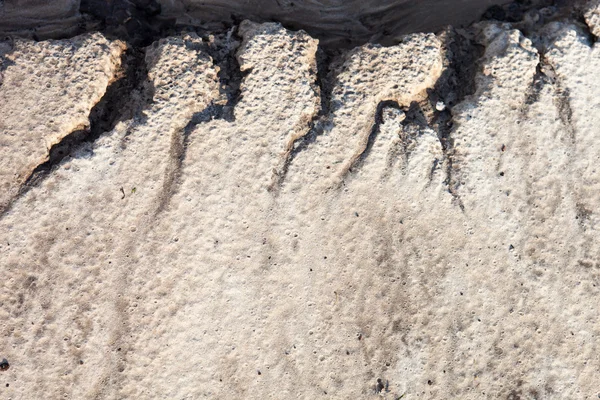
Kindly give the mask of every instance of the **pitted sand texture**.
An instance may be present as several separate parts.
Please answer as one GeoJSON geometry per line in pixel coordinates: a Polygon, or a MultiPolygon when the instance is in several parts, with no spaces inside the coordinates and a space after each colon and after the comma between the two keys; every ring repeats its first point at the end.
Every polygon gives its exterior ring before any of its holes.
{"type": "Polygon", "coordinates": [[[34,169],[48,159],[50,148],[72,133],[84,130],[89,127],[88,114],[104,94],[109,84],[115,79],[121,60],[121,55],[125,48],[121,42],[109,42],[100,34],[89,34],[70,40],[38,42],[17,39],[13,42],[3,42],[0,53],[0,211],[4,212],[19,189],[31,175],[34,169]]]}
{"type": "MultiPolygon", "coordinates": [[[[323,68],[318,42],[303,31],[291,32],[274,23],[243,22],[236,32],[203,38],[191,33],[162,39],[145,49],[151,100],[134,116],[67,157],[14,202],[0,220],[0,286],[0,359],[6,358],[11,368],[0,372],[0,388],[5,398],[139,399],[266,398],[505,399],[593,399],[600,395],[598,220],[600,169],[598,46],[580,24],[567,20],[537,27],[539,35],[529,38],[509,23],[483,22],[460,34],[481,52],[472,82],[444,82],[459,65],[444,35],[412,34],[393,46],[365,45],[337,55],[323,68]],[[441,86],[457,91],[473,86],[473,93],[443,97],[441,86]],[[234,51],[239,71],[234,72],[226,51],[234,51]]],[[[27,65],[29,55],[14,51],[4,56],[27,65]]],[[[594,9],[586,13],[590,31],[597,29],[594,9]]],[[[49,91],[48,104],[71,101],[49,91]]],[[[23,93],[23,101],[32,101],[33,91],[23,93]]]]}

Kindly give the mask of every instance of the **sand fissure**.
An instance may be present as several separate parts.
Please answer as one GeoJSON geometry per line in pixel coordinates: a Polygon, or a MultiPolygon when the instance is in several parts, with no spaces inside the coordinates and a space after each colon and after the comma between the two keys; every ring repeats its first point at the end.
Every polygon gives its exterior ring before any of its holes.
{"type": "Polygon", "coordinates": [[[281,187],[285,182],[290,166],[301,152],[306,151],[330,126],[332,122],[331,108],[332,106],[332,92],[335,79],[336,71],[333,67],[341,55],[340,51],[331,51],[319,45],[317,50],[316,57],[317,67],[315,77],[316,84],[318,88],[319,100],[319,107],[318,112],[314,114],[307,126],[307,133],[294,140],[290,148],[286,150],[281,170],[277,172],[276,180],[272,186],[273,189],[281,187]]]}
{"type": "Polygon", "coordinates": [[[600,276],[598,242],[600,191],[598,113],[600,55],[574,18],[552,20],[556,7],[526,8],[523,1],[508,8],[490,10],[489,19],[464,29],[448,29],[438,34],[412,34],[387,47],[372,43],[350,50],[332,50],[304,32],[286,30],[280,24],[243,22],[240,27],[217,29],[211,34],[187,27],[152,33],[139,43],[134,41],[116,81],[103,80],[81,108],[93,76],[112,76],[111,63],[97,61],[113,43],[98,34],[56,43],[16,41],[15,51],[0,88],[3,131],[3,159],[20,148],[44,148],[29,139],[32,132],[54,144],[51,160],[0,220],[0,270],[7,278],[0,282],[0,329],[6,344],[0,354],[11,366],[1,371],[3,395],[13,398],[291,398],[504,398],[531,397],[557,399],[597,396],[600,276]],[[84,41],[88,50],[77,54],[70,46],[84,41]],[[155,44],[141,42],[161,36],[155,44]]]}

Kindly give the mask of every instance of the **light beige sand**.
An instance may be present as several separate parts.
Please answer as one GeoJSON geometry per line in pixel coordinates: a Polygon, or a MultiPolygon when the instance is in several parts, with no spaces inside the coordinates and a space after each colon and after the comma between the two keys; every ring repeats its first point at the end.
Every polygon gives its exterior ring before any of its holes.
{"type": "Polygon", "coordinates": [[[76,130],[84,130],[88,124],[88,117],[92,108],[105,93],[107,87],[116,76],[125,46],[119,42],[109,42],[101,34],[89,34],[70,40],[38,42],[17,39],[13,42],[4,42],[0,54],[6,53],[2,58],[0,74],[0,171],[0,210],[4,210],[36,167],[46,161],[51,147],[76,130]]]}
{"type": "MultiPolygon", "coordinates": [[[[420,123],[407,107],[414,102],[428,103],[427,95],[448,69],[445,37],[414,33],[392,48],[367,45],[348,52],[335,64],[330,114],[316,122],[321,106],[317,74],[317,41],[303,32],[290,32],[275,24],[243,23],[237,56],[243,71],[242,96],[234,109],[235,120],[199,118],[224,101],[218,68],[206,51],[208,44],[194,35],[164,39],[148,48],[146,59],[155,96],[140,116],[122,123],[70,158],[14,202],[12,208],[0,218],[0,358],[6,358],[11,368],[0,372],[0,391],[5,399],[200,399],[375,398],[398,399],[594,399],[600,394],[598,220],[600,169],[600,96],[598,47],[580,27],[568,22],[543,27],[543,56],[523,34],[509,25],[485,22],[469,31],[485,49],[475,79],[477,91],[452,107],[451,148],[441,146],[439,127],[420,123]],[[322,132],[311,132],[310,124],[320,124],[322,132]]],[[[26,69],[21,94],[28,102],[38,92],[26,69]]],[[[59,100],[76,107],[80,102],[48,92],[48,105],[59,100]]],[[[24,131],[12,139],[9,149],[18,149],[28,138],[24,131]]],[[[59,115],[80,125],[80,113],[59,115]]],[[[0,92],[17,96],[5,79],[0,92]]],[[[594,9],[587,16],[592,32],[596,27],[594,9]]],[[[18,125],[3,113],[3,126],[18,125]]],[[[96,57],[79,67],[93,70],[96,57]]],[[[2,185],[14,185],[7,175],[1,175],[2,185]]],[[[13,52],[16,63],[29,57],[13,52]]],[[[38,117],[34,108],[22,119],[38,117]]]]}

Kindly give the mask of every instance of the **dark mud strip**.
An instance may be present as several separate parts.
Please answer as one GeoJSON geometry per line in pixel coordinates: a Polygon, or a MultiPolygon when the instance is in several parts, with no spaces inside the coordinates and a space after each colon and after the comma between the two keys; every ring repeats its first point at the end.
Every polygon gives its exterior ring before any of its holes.
{"type": "Polygon", "coordinates": [[[447,25],[464,26],[478,19],[491,5],[507,3],[507,0],[344,0],[248,0],[243,2],[227,0],[175,0],[163,5],[162,16],[178,18],[183,22],[187,18],[207,22],[232,24],[242,19],[251,19],[259,22],[274,21],[281,22],[284,26],[295,30],[302,29],[320,40],[325,47],[350,47],[370,41],[386,44],[390,44],[403,34],[424,31],[437,31],[447,25]]]}
{"type": "Polygon", "coordinates": [[[258,22],[280,22],[287,28],[294,30],[302,29],[320,40],[325,47],[350,47],[371,41],[390,45],[404,34],[423,31],[435,32],[448,25],[465,26],[479,19],[488,7],[509,2],[505,0],[334,0],[245,0],[55,0],[53,7],[47,0],[27,0],[27,7],[19,6],[22,0],[2,0],[0,4],[0,34],[13,34],[42,40],[50,38],[65,38],[86,32],[98,30],[110,35],[122,38],[136,45],[148,45],[150,40],[186,25],[209,31],[224,29],[238,24],[241,20],[248,19],[258,22]]]}

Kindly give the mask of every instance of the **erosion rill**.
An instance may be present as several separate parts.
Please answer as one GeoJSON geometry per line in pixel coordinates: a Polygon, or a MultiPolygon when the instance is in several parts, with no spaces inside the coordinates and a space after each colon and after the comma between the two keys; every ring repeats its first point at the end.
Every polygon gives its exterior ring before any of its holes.
{"type": "Polygon", "coordinates": [[[5,399],[279,399],[298,398],[369,399],[598,399],[600,395],[600,108],[600,1],[522,1],[502,5],[500,1],[458,2],[373,0],[363,1],[93,1],[23,2],[0,0],[0,68],[0,394],[5,399]]]}

